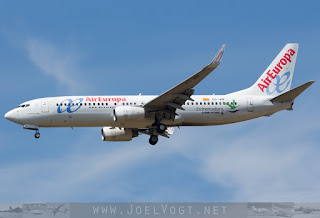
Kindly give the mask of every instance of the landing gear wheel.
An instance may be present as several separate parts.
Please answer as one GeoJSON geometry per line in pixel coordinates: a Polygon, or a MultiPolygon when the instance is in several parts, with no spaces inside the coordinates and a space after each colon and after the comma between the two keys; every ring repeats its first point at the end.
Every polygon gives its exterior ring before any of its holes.
{"type": "Polygon", "coordinates": [[[36,139],[40,138],[40,133],[38,132],[36,132],[34,136],[36,139]]]}
{"type": "Polygon", "coordinates": [[[149,142],[151,145],[155,145],[158,141],[158,136],[154,135],[151,135],[149,141],[149,142]]]}
{"type": "Polygon", "coordinates": [[[165,131],[167,128],[165,125],[160,123],[161,124],[158,124],[156,129],[159,134],[160,132],[160,134],[165,132],[165,131]]]}

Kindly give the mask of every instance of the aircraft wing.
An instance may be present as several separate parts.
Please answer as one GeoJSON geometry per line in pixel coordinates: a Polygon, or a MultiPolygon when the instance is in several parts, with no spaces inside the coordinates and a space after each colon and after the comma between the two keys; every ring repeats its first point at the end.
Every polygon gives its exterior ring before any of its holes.
{"type": "Polygon", "coordinates": [[[180,109],[184,110],[181,106],[188,100],[193,100],[189,97],[194,93],[193,87],[195,86],[213,71],[217,67],[218,67],[220,63],[225,49],[225,45],[223,45],[210,64],[205,67],[200,71],[190,77],[174,87],[152,100],[146,103],[144,106],[145,109],[150,112],[161,111],[166,112],[170,114],[175,114],[175,109],[180,109]]]}

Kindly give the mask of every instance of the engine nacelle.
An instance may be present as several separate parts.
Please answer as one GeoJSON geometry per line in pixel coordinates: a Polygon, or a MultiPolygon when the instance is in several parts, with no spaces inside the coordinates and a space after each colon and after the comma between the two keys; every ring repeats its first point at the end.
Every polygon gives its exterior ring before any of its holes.
{"type": "Polygon", "coordinates": [[[102,140],[105,141],[131,141],[133,137],[137,137],[138,135],[138,131],[128,128],[121,128],[103,127],[101,131],[102,140]]]}
{"type": "Polygon", "coordinates": [[[122,122],[135,121],[144,120],[145,118],[145,109],[141,107],[123,106],[119,107],[116,107],[113,112],[113,119],[116,123],[117,121],[122,122]]]}

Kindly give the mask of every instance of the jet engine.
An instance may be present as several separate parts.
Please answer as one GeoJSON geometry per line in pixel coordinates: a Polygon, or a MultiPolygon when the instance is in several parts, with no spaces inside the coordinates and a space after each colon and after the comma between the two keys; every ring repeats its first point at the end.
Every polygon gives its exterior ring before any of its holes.
{"type": "Polygon", "coordinates": [[[145,109],[141,107],[123,106],[121,107],[116,107],[113,112],[113,119],[116,123],[117,121],[121,122],[125,122],[132,121],[144,120],[145,118],[145,109]]]}
{"type": "Polygon", "coordinates": [[[138,136],[138,132],[139,131],[128,128],[121,128],[103,127],[101,131],[102,140],[105,141],[131,141],[132,139],[133,138],[138,136]]]}

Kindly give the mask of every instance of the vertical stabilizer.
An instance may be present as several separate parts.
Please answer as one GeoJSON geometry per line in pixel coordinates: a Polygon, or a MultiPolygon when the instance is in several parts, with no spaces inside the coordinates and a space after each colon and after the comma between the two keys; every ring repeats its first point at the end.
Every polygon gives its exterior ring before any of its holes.
{"type": "Polygon", "coordinates": [[[286,45],[263,73],[253,86],[247,89],[237,92],[238,93],[250,95],[277,96],[290,90],[291,85],[294,71],[295,64],[299,46],[300,45],[291,43],[286,45]]]}

